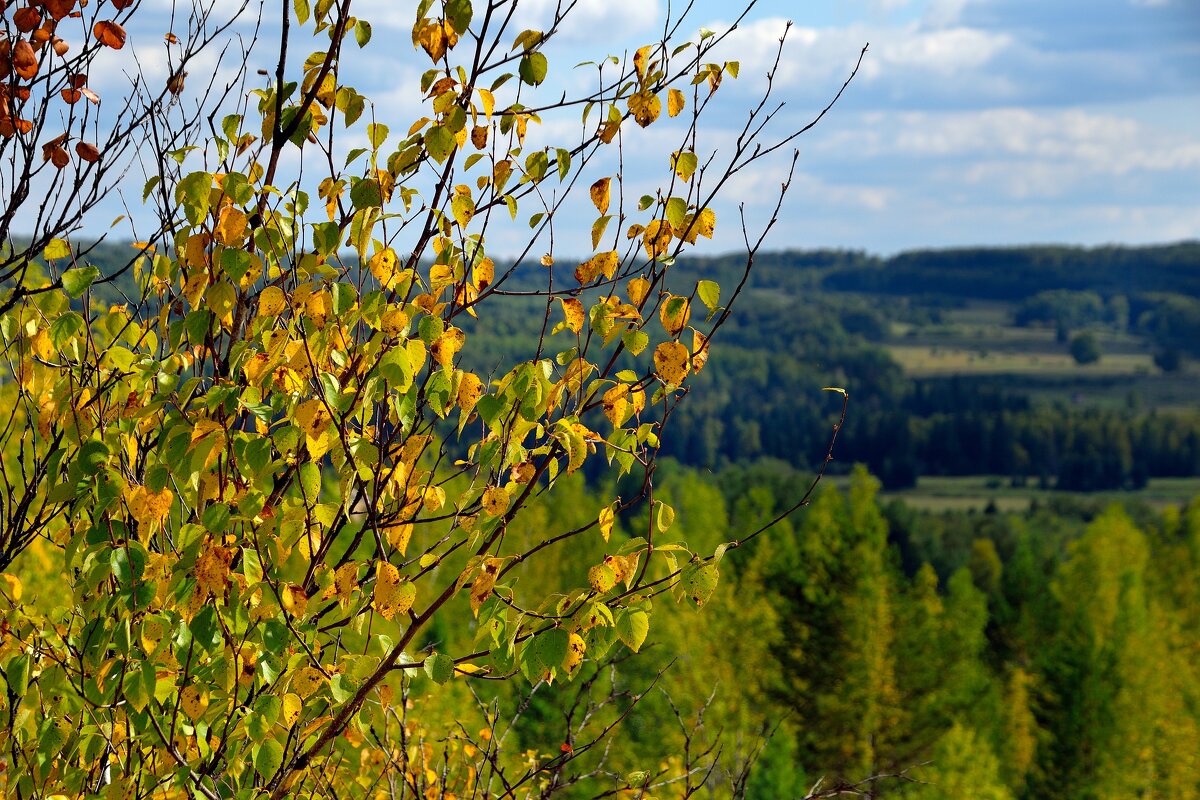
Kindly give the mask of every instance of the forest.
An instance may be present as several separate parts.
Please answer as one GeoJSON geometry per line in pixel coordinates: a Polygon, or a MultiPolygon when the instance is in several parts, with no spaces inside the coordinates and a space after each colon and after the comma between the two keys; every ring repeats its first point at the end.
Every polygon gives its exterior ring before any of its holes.
{"type": "MultiPolygon", "coordinates": [[[[1115,276],[1133,256],[1126,251],[1049,251],[1059,260],[1086,267],[1114,294],[1068,288],[1050,272],[1025,287],[1020,271],[991,270],[998,253],[908,254],[885,263],[854,253],[775,253],[762,256],[749,299],[692,396],[674,417],[656,479],[656,499],[674,511],[671,535],[698,552],[720,552],[721,585],[702,611],[662,596],[637,659],[618,640],[584,666],[582,688],[533,680],[469,689],[451,684],[430,695],[415,675],[408,701],[435,742],[425,761],[449,786],[468,760],[460,756],[495,735],[530,764],[552,765],[540,786],[566,797],[642,796],[622,787],[663,781],[662,795],[740,796],[765,800],[836,789],[906,799],[1200,797],[1200,766],[1193,748],[1200,731],[1200,678],[1192,658],[1200,621],[1195,575],[1200,574],[1200,497],[1185,505],[1115,504],[1081,493],[1113,487],[1140,488],[1152,477],[1200,475],[1200,415],[1193,409],[1079,407],[1054,394],[1047,399],[1006,375],[909,376],[885,348],[898,321],[928,328],[970,297],[952,287],[978,287],[978,274],[1014,276],[1014,284],[987,288],[1013,298],[1006,311],[1014,327],[1104,326],[1140,335],[1147,350],[1187,344],[1176,309],[1194,307],[1196,299],[1153,292],[1174,278],[1181,257],[1194,273],[1200,247],[1139,249],[1138,284],[1115,276]],[[881,486],[906,484],[928,475],[982,474],[1055,486],[1060,493],[1019,513],[926,511],[878,495],[881,486]],[[824,452],[837,406],[818,390],[833,375],[853,398],[828,475],[809,506],[787,516],[824,452]],[[888,318],[866,293],[829,289],[879,279],[877,272],[892,275],[879,291],[937,285],[938,293],[904,294],[899,313],[888,318]],[[781,516],[770,532],[744,547],[726,547],[781,516]],[[611,724],[614,732],[599,748],[590,739],[611,724]],[[904,268],[921,281],[903,285],[904,268]]],[[[593,463],[539,499],[507,530],[516,548],[534,547],[551,532],[585,527],[608,500],[636,491],[593,463]]],[[[553,547],[550,565],[516,570],[510,584],[526,596],[554,596],[597,562],[653,533],[657,523],[644,508],[615,517],[610,539],[553,547]]],[[[473,328],[488,346],[471,355],[478,370],[524,357],[536,340],[519,303],[473,328]]],[[[486,635],[486,604],[475,627],[433,626],[416,649],[467,652],[486,635]]],[[[59,555],[37,546],[25,555],[26,593],[50,598],[59,555]]],[[[721,259],[693,259],[678,268],[728,281],[721,259]]],[[[1012,258],[1037,264],[1047,253],[1021,250],[1012,258]]]]}
{"type": "Polygon", "coordinates": [[[791,21],[781,21],[765,63],[739,61],[756,3],[726,24],[698,28],[692,3],[649,9],[655,23],[608,55],[571,32],[595,10],[587,4],[423,0],[392,15],[354,0],[294,0],[275,6],[197,0],[188,15],[129,0],[0,3],[0,196],[0,784],[16,800],[655,800],[701,798],[1089,799],[1200,797],[1200,678],[1195,659],[1200,623],[1200,245],[978,247],[875,255],[855,250],[771,251],[791,190],[812,188],[799,142],[852,92],[871,45],[855,44],[811,111],[781,114],[791,21]],[[403,84],[371,101],[379,72],[403,84]],[[704,246],[729,241],[740,251],[715,257],[704,246]],[[121,206],[112,234],[96,217],[121,206]],[[983,494],[932,496],[973,483],[983,494]]]}

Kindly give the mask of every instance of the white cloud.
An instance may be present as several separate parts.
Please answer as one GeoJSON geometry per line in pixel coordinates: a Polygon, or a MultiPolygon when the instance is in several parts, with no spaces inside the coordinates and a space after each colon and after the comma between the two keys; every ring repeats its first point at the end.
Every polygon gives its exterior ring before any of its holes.
{"type": "MultiPolygon", "coordinates": [[[[849,75],[863,46],[870,43],[857,80],[860,84],[873,85],[889,97],[910,96],[927,102],[945,92],[978,92],[985,80],[981,75],[1014,44],[1010,34],[962,26],[932,27],[918,20],[896,25],[858,23],[840,27],[791,27],[774,83],[778,89],[815,99],[824,97],[849,75]]],[[[772,67],[787,20],[772,17],[745,24],[731,34],[721,48],[720,58],[741,60],[744,92],[764,86],[764,76],[772,67]]],[[[985,79],[994,86],[994,77],[985,79]]]]}

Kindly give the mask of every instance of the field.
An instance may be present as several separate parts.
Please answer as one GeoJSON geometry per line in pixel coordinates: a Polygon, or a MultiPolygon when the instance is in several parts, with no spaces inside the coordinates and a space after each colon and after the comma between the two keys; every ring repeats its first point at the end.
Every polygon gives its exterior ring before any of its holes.
{"type": "Polygon", "coordinates": [[[1081,366],[1072,359],[1065,344],[1056,340],[1054,331],[1045,327],[1018,328],[1010,324],[1013,306],[1001,303],[971,303],[960,309],[944,312],[942,321],[935,325],[894,324],[887,350],[911,377],[941,377],[954,375],[1003,377],[1007,383],[1037,399],[1108,408],[1141,407],[1166,411],[1196,408],[1200,400],[1200,365],[1190,363],[1177,373],[1165,373],[1154,365],[1151,343],[1135,335],[1103,330],[1095,330],[1103,355],[1099,362],[1081,366]]]}
{"type": "Polygon", "coordinates": [[[972,476],[968,477],[922,477],[914,489],[881,494],[884,500],[900,500],[918,509],[935,512],[952,511],[983,511],[991,502],[997,510],[1008,512],[1024,512],[1034,499],[1044,502],[1056,497],[1070,497],[1102,505],[1110,501],[1124,503],[1141,502],[1159,509],[1170,505],[1183,506],[1200,496],[1200,478],[1167,478],[1151,479],[1145,489],[1138,491],[1119,491],[1087,494],[1063,492],[1037,488],[1034,482],[1025,487],[1012,487],[1006,479],[995,476],[972,476]]]}

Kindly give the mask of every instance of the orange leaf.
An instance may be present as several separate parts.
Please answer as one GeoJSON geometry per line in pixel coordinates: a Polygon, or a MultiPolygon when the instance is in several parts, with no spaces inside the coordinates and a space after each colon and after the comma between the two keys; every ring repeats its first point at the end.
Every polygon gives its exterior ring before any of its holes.
{"type": "Polygon", "coordinates": [[[19,77],[29,80],[36,76],[38,69],[38,63],[32,45],[24,39],[18,39],[13,49],[11,58],[12,66],[19,77]]]}
{"type": "Polygon", "coordinates": [[[17,10],[13,17],[13,22],[16,28],[22,33],[28,33],[41,26],[41,16],[37,9],[30,6],[26,6],[17,10]]]}
{"type": "MultiPolygon", "coordinates": [[[[126,33],[123,27],[114,21],[106,20],[96,22],[93,28],[93,34],[103,45],[118,50],[124,47],[126,40],[126,33]]],[[[123,7],[114,0],[114,5],[119,9],[123,7]]]]}
{"type": "Polygon", "coordinates": [[[95,145],[84,142],[78,142],[75,149],[80,158],[87,162],[92,163],[98,161],[100,153],[95,145]]]}

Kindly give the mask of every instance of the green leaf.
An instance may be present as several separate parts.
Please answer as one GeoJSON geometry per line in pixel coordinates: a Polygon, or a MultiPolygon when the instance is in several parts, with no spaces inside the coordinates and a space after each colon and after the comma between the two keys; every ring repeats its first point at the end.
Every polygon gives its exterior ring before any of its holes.
{"type": "Polygon", "coordinates": [[[671,224],[674,229],[679,230],[683,229],[687,208],[686,202],[683,198],[673,197],[667,200],[665,214],[666,218],[671,224]]]}
{"type": "Polygon", "coordinates": [[[563,148],[556,148],[556,158],[557,170],[560,182],[564,180],[569,173],[572,160],[570,152],[563,148]]]}
{"type": "Polygon", "coordinates": [[[142,662],[136,670],[131,672],[124,683],[126,697],[134,709],[140,712],[145,709],[149,702],[154,697],[156,686],[156,671],[154,665],[148,662],[142,662]]]}
{"type": "Polygon", "coordinates": [[[539,52],[532,52],[524,55],[520,62],[518,72],[522,82],[534,86],[541,84],[545,79],[548,71],[548,62],[545,56],[539,52]]]}
{"type": "Polygon", "coordinates": [[[640,330],[629,330],[622,334],[622,342],[626,348],[634,355],[638,355],[648,346],[649,340],[648,335],[640,330]]]}
{"type": "Polygon", "coordinates": [[[304,493],[306,500],[310,503],[315,502],[319,495],[321,486],[321,476],[319,467],[310,461],[300,465],[299,472],[300,485],[304,493]]]}
{"type": "Polygon", "coordinates": [[[698,166],[698,158],[695,152],[687,151],[689,152],[677,152],[672,154],[671,159],[671,167],[681,180],[688,183],[698,166]]]}
{"type": "Polygon", "coordinates": [[[355,27],[355,36],[357,44],[361,48],[366,46],[371,39],[372,33],[372,29],[370,23],[365,20],[357,20],[355,27]]]}
{"type": "Polygon", "coordinates": [[[433,126],[424,135],[425,146],[429,153],[439,164],[445,162],[456,146],[456,140],[454,134],[444,126],[433,126]]]}
{"type": "Polygon", "coordinates": [[[388,126],[378,123],[370,123],[367,127],[367,132],[368,138],[373,148],[377,149],[382,146],[389,134],[389,130],[388,126]]]}
{"type": "Polygon", "coordinates": [[[446,18],[460,35],[466,33],[472,19],[473,11],[470,0],[448,0],[444,7],[446,18]]]}
{"type": "Polygon", "coordinates": [[[293,5],[298,22],[302,25],[306,23],[310,15],[310,9],[309,0],[293,0],[293,5]]]}
{"type": "Polygon", "coordinates": [[[621,641],[635,653],[639,651],[648,634],[649,626],[649,616],[644,610],[635,608],[628,610],[616,618],[616,632],[621,641]]]}
{"type": "Polygon", "coordinates": [[[660,502],[657,514],[657,527],[660,532],[666,532],[673,524],[675,517],[674,509],[669,505],[660,502]]]}
{"type": "Polygon", "coordinates": [[[424,669],[427,675],[436,683],[440,685],[446,683],[453,676],[454,670],[454,661],[450,656],[439,653],[434,653],[427,657],[424,663],[424,669]]]}
{"type": "Polygon", "coordinates": [[[64,291],[73,298],[78,298],[85,292],[100,275],[100,270],[93,264],[68,270],[62,274],[62,282],[64,291]]]}
{"type": "Polygon", "coordinates": [[[252,261],[251,254],[239,248],[227,247],[221,253],[220,262],[222,270],[236,282],[241,280],[249,269],[252,261]]]}
{"type": "Polygon", "coordinates": [[[43,258],[49,260],[69,258],[71,254],[71,249],[70,244],[65,240],[56,238],[51,240],[43,250],[43,258]]]}
{"type": "Polygon", "coordinates": [[[707,280],[700,280],[697,285],[697,295],[699,298],[709,310],[711,315],[719,308],[720,290],[719,284],[713,281],[707,280]]]}
{"type": "Polygon", "coordinates": [[[209,210],[211,202],[212,176],[209,172],[193,172],[183,178],[176,187],[176,199],[183,207],[189,221],[194,226],[200,225],[209,210]]]}
{"type": "Polygon", "coordinates": [[[715,563],[703,563],[695,562],[684,567],[677,590],[699,607],[705,604],[711,597],[717,585],[719,577],[719,570],[715,563]]]}
{"type": "Polygon", "coordinates": [[[378,208],[383,204],[382,192],[379,182],[374,179],[358,180],[351,189],[351,199],[356,209],[378,208]]]}
{"type": "Polygon", "coordinates": [[[313,230],[313,243],[318,252],[323,256],[329,256],[338,250],[341,240],[341,229],[337,222],[314,223],[313,230]]]}
{"type": "Polygon", "coordinates": [[[537,635],[529,645],[532,649],[530,654],[537,664],[544,668],[543,672],[560,667],[568,654],[569,648],[569,634],[565,629],[555,628],[537,635]]]}
{"type": "Polygon", "coordinates": [[[55,348],[60,350],[75,336],[84,329],[84,322],[82,317],[74,312],[69,312],[57,318],[50,326],[50,339],[55,348]]]}
{"type": "Polygon", "coordinates": [[[11,695],[18,697],[23,697],[28,689],[29,669],[30,664],[28,655],[23,654],[14,657],[9,661],[4,673],[5,678],[11,695]]]}
{"type": "Polygon", "coordinates": [[[281,745],[273,739],[267,739],[260,745],[254,760],[255,769],[264,780],[268,780],[281,768],[283,761],[283,750],[281,745]]]}

